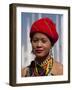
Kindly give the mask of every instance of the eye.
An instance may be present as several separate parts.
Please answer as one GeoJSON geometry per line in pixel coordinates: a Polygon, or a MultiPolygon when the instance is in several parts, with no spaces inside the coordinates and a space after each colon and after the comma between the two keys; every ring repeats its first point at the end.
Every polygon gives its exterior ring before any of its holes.
{"type": "Polygon", "coordinates": [[[38,39],[34,39],[32,40],[34,43],[38,41],[38,39]]]}
{"type": "Polygon", "coordinates": [[[43,39],[42,40],[43,43],[49,42],[47,40],[43,39]]]}

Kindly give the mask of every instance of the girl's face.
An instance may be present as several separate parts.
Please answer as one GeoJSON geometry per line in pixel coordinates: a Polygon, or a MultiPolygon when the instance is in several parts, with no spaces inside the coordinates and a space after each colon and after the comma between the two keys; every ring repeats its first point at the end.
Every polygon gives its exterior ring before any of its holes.
{"type": "Polygon", "coordinates": [[[32,48],[33,52],[36,56],[37,57],[43,57],[47,55],[48,55],[49,52],[51,47],[51,43],[47,36],[44,34],[40,33],[36,33],[36,35],[35,33],[32,39],[32,48]]]}

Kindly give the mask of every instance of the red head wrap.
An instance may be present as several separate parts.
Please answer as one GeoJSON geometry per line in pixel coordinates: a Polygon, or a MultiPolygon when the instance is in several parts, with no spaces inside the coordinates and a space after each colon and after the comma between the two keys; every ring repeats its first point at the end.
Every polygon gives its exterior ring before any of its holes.
{"type": "Polygon", "coordinates": [[[52,20],[48,18],[42,18],[34,22],[31,28],[30,33],[30,37],[32,40],[33,35],[38,32],[42,33],[48,36],[48,37],[51,41],[52,44],[54,45],[54,44],[58,39],[58,33],[56,31],[56,26],[52,20]]]}

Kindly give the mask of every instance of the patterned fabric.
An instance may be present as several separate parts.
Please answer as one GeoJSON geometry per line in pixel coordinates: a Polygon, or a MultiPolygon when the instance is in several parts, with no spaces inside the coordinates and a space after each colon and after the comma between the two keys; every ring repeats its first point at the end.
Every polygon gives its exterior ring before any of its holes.
{"type": "Polygon", "coordinates": [[[52,57],[48,57],[47,59],[40,64],[36,61],[33,61],[31,64],[30,70],[31,68],[30,73],[31,73],[30,76],[48,76],[48,75],[50,72],[53,66],[53,58],[52,57]]]}

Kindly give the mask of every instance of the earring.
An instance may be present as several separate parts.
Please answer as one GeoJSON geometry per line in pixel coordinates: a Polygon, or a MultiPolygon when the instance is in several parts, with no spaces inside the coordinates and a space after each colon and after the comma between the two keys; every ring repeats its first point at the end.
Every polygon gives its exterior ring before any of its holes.
{"type": "Polygon", "coordinates": [[[51,48],[49,54],[52,58],[53,56],[52,49],[51,48]]]}

